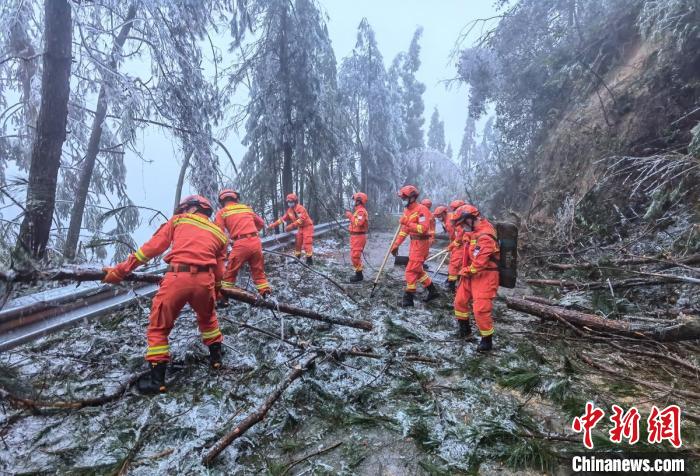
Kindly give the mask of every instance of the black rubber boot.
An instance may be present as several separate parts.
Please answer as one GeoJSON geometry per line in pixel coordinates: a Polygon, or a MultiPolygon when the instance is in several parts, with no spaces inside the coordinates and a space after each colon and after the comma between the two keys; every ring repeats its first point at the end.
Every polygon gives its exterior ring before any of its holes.
{"type": "Polygon", "coordinates": [[[414,293],[405,292],[402,299],[401,306],[404,307],[414,307],[414,293]]]}
{"type": "Polygon", "coordinates": [[[209,356],[210,366],[214,369],[220,369],[222,366],[222,347],[221,343],[215,343],[208,346],[210,354],[209,356]]]}
{"type": "Polygon", "coordinates": [[[440,297],[440,294],[436,287],[432,282],[427,288],[428,293],[427,295],[423,300],[424,302],[428,302],[440,297]]]}
{"type": "Polygon", "coordinates": [[[467,339],[471,337],[472,333],[470,322],[471,321],[467,320],[457,319],[458,327],[458,337],[463,339],[467,339]]]}
{"type": "Polygon", "coordinates": [[[229,305],[229,301],[227,297],[223,297],[219,299],[218,299],[216,303],[216,308],[218,309],[227,308],[229,305]]]}
{"type": "Polygon", "coordinates": [[[361,271],[356,271],[354,276],[352,276],[349,280],[349,282],[353,283],[357,283],[363,281],[364,277],[363,276],[363,272],[361,271]]]}
{"type": "Polygon", "coordinates": [[[139,392],[145,395],[154,395],[159,393],[163,393],[167,391],[165,384],[165,378],[167,362],[158,362],[156,363],[150,363],[151,367],[150,372],[139,378],[136,385],[139,392]]]}
{"type": "Polygon", "coordinates": [[[447,288],[449,292],[454,293],[456,292],[456,281],[448,281],[447,288]]]}
{"type": "Polygon", "coordinates": [[[479,352],[486,352],[491,351],[493,347],[492,344],[492,335],[488,335],[490,336],[482,336],[476,350],[479,352]]]}
{"type": "Polygon", "coordinates": [[[306,259],[306,264],[309,265],[313,265],[313,257],[311,256],[307,256],[306,259]]]}

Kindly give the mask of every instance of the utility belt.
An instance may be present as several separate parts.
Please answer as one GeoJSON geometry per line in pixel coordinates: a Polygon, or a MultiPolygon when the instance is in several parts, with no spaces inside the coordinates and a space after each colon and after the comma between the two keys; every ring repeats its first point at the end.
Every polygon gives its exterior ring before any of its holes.
{"type": "Polygon", "coordinates": [[[174,264],[170,264],[166,269],[166,273],[170,272],[181,273],[193,273],[191,274],[214,272],[214,266],[208,265],[207,266],[201,265],[174,264]]]}
{"type": "Polygon", "coordinates": [[[231,238],[234,240],[236,240],[258,236],[258,232],[250,232],[252,233],[242,234],[231,238]]]}
{"type": "Polygon", "coordinates": [[[410,239],[412,240],[425,241],[430,240],[430,236],[413,234],[410,234],[410,239]]]}
{"type": "Polygon", "coordinates": [[[365,231],[349,231],[350,235],[356,236],[361,235],[365,235],[368,233],[365,231]]]}

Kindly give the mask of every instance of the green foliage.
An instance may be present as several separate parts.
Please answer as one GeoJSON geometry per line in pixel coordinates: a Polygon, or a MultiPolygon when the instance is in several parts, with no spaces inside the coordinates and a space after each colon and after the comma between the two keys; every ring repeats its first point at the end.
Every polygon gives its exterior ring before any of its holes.
{"type": "Polygon", "coordinates": [[[497,382],[504,387],[517,389],[522,391],[527,394],[533,392],[542,382],[542,377],[538,372],[526,369],[518,368],[509,371],[503,376],[497,382]]]}

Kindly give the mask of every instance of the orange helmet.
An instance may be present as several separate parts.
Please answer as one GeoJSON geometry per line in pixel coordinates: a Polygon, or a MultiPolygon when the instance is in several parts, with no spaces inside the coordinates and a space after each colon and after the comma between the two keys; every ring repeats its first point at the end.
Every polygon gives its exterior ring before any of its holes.
{"type": "Polygon", "coordinates": [[[362,205],[366,205],[368,198],[366,194],[362,192],[358,192],[354,194],[353,193],[352,199],[355,201],[360,201],[362,205]]]}
{"type": "Polygon", "coordinates": [[[466,204],[458,208],[455,212],[453,216],[453,223],[462,222],[467,219],[472,218],[476,218],[480,216],[480,213],[478,209],[472,205],[466,204]]]}
{"type": "Polygon", "coordinates": [[[298,202],[298,197],[295,193],[291,193],[286,196],[286,201],[289,201],[298,202]]]}
{"type": "Polygon", "coordinates": [[[450,204],[450,208],[454,211],[455,211],[462,206],[466,205],[465,204],[464,200],[458,199],[457,200],[453,200],[450,204]]]}
{"type": "Polygon", "coordinates": [[[201,212],[208,216],[212,216],[213,209],[211,204],[208,199],[199,195],[191,195],[182,199],[175,211],[175,213],[182,213],[189,208],[194,206],[198,207],[201,212]]]}
{"type": "Polygon", "coordinates": [[[400,198],[405,199],[413,197],[416,198],[419,196],[419,191],[415,186],[411,185],[405,185],[399,190],[398,194],[397,194],[400,198]]]}
{"type": "Polygon", "coordinates": [[[440,216],[447,213],[447,211],[448,211],[446,206],[438,206],[434,211],[434,216],[440,216]]]}
{"type": "Polygon", "coordinates": [[[421,204],[428,208],[429,210],[432,209],[432,201],[428,198],[426,198],[421,201],[421,204]]]}
{"type": "Polygon", "coordinates": [[[230,189],[224,189],[219,192],[218,199],[219,203],[223,205],[223,204],[226,199],[230,199],[236,201],[236,202],[240,199],[240,195],[237,191],[230,189]]]}

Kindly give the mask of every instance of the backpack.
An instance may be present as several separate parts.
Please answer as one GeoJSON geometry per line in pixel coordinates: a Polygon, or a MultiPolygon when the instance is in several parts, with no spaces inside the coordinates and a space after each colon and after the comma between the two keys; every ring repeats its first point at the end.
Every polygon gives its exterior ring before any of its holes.
{"type": "Polygon", "coordinates": [[[507,288],[513,288],[516,286],[517,274],[517,252],[518,228],[514,224],[506,222],[497,222],[495,226],[498,238],[497,241],[500,251],[500,259],[494,261],[498,265],[499,277],[499,286],[507,288]]]}

